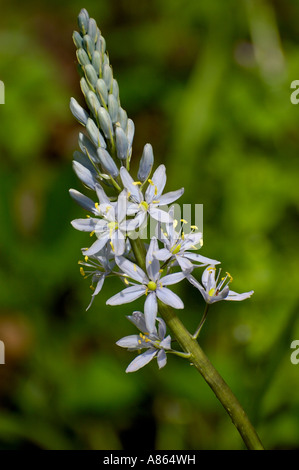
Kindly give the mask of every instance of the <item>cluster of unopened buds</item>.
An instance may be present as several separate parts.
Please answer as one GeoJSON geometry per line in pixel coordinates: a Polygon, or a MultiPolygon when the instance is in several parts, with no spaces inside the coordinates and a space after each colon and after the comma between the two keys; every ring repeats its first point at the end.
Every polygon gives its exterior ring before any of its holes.
{"type": "MultiPolygon", "coordinates": [[[[166,170],[163,163],[153,172],[154,160],[152,145],[145,144],[136,177],[131,175],[130,170],[134,132],[134,124],[120,104],[118,83],[113,76],[104,39],[94,19],[83,9],[78,16],[79,32],[74,32],[73,39],[76,47],[81,77],[80,84],[87,106],[87,110],[71,97],[70,108],[75,118],[85,127],[86,133],[79,133],[79,150],[74,153],[73,169],[86,188],[93,192],[93,199],[71,188],[70,194],[76,202],[88,212],[87,217],[72,221],[73,227],[97,237],[90,247],[82,249],[83,259],[79,262],[82,276],[91,278],[93,293],[89,308],[97,294],[102,290],[106,276],[117,276],[124,284],[124,288],[105,302],[109,305],[128,304],[144,296],[144,312],[134,311],[128,318],[140,331],[139,335],[126,336],[118,341],[118,345],[132,351],[146,350],[138,354],[128,367],[127,372],[136,371],[156,357],[160,369],[166,364],[166,352],[184,356],[183,352],[171,349],[171,336],[166,336],[166,323],[158,316],[160,303],[175,309],[184,309],[183,301],[170,287],[184,280],[191,283],[202,295],[207,306],[221,300],[242,300],[251,296],[252,291],[240,294],[230,290],[231,275],[227,273],[221,278],[221,269],[216,273],[217,260],[207,258],[197,253],[202,245],[202,233],[192,224],[188,234],[184,229],[187,221],[175,218],[172,204],[184,193],[181,189],[163,194],[166,183],[166,170]],[[156,221],[155,231],[149,242],[142,239],[149,221],[156,221]],[[194,269],[205,267],[200,282],[193,275],[194,269]],[[144,266],[138,262],[138,253],[144,253],[144,266]]],[[[207,309],[193,337],[197,338],[206,315],[207,309]]]]}

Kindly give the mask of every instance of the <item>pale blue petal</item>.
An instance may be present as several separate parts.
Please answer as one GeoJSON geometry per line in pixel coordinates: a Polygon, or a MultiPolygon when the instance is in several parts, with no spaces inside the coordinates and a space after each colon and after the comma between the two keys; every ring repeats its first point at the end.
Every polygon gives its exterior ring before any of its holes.
{"type": "Polygon", "coordinates": [[[146,275],[142,269],[136,264],[130,261],[123,257],[116,257],[116,263],[122,271],[130,277],[138,282],[147,284],[149,281],[146,275]]]}
{"type": "Polygon", "coordinates": [[[109,233],[104,233],[101,237],[96,240],[90,248],[83,252],[84,256],[90,256],[95,254],[99,252],[105,245],[108,242],[109,238],[109,233]]]}
{"type": "Polygon", "coordinates": [[[156,220],[161,223],[170,223],[171,221],[170,215],[165,211],[162,210],[157,207],[155,207],[151,204],[148,209],[148,214],[149,212],[150,216],[156,220]]]}
{"type": "Polygon", "coordinates": [[[71,225],[76,229],[80,231],[89,232],[93,232],[95,229],[99,221],[99,219],[95,219],[90,217],[88,218],[76,219],[72,221],[71,220],[71,225]]]}
{"type": "Polygon", "coordinates": [[[157,300],[155,292],[149,292],[146,298],[144,306],[144,310],[145,318],[147,329],[149,333],[153,333],[156,329],[155,325],[158,309],[157,300]]]}
{"type": "Polygon", "coordinates": [[[193,269],[194,267],[192,263],[184,256],[176,255],[175,257],[180,267],[185,274],[188,273],[190,273],[193,269]]]}
{"type": "Polygon", "coordinates": [[[121,347],[131,349],[141,349],[141,346],[139,342],[140,340],[140,336],[138,335],[131,335],[124,337],[117,341],[116,344],[121,347]]]}
{"type": "Polygon", "coordinates": [[[254,292],[253,290],[245,293],[239,294],[235,292],[230,290],[228,296],[223,300],[240,301],[241,301],[249,298],[254,292]]]}
{"type": "Polygon", "coordinates": [[[164,350],[160,350],[157,355],[157,361],[159,369],[163,368],[166,364],[167,362],[167,358],[166,354],[164,350]]]}
{"type": "Polygon", "coordinates": [[[159,200],[159,205],[167,205],[175,201],[181,197],[184,192],[184,188],[182,188],[180,189],[175,191],[169,192],[165,194],[160,196],[158,200],[159,200]]]}
{"type": "Polygon", "coordinates": [[[106,304],[109,305],[120,305],[132,302],[140,297],[145,294],[146,287],[142,286],[135,286],[135,285],[126,288],[109,299],[107,300],[106,304]]]}
{"type": "Polygon", "coordinates": [[[121,256],[124,254],[125,248],[125,235],[120,231],[122,230],[117,230],[113,232],[111,240],[115,256],[121,256]]]}
{"type": "Polygon", "coordinates": [[[211,259],[198,254],[197,253],[185,252],[184,255],[187,258],[193,261],[197,261],[195,262],[201,263],[202,266],[207,265],[215,265],[220,264],[220,262],[216,260],[211,259]]]}
{"type": "Polygon", "coordinates": [[[146,328],[145,318],[143,313],[139,311],[134,311],[132,315],[126,317],[143,333],[148,333],[147,326],[146,328]]]}
{"type": "Polygon", "coordinates": [[[129,365],[126,370],[127,373],[136,371],[148,364],[157,354],[157,350],[154,350],[150,349],[148,350],[142,354],[138,355],[129,365]]]}
{"type": "Polygon", "coordinates": [[[87,308],[86,311],[90,308],[93,302],[95,297],[101,290],[103,286],[105,278],[105,277],[104,273],[99,279],[97,283],[96,287],[93,294],[92,295],[90,303],[87,308]]]}
{"type": "Polygon", "coordinates": [[[162,163],[156,170],[153,175],[152,180],[152,184],[149,184],[145,194],[145,199],[148,204],[149,204],[154,200],[159,199],[164,189],[166,182],[166,171],[165,167],[162,163]]]}
{"type": "Polygon", "coordinates": [[[171,337],[169,334],[166,338],[161,341],[160,346],[161,347],[164,349],[171,349],[171,337]]]}
{"type": "Polygon", "coordinates": [[[183,309],[184,305],[181,299],[173,292],[170,289],[162,287],[163,288],[157,288],[156,290],[156,294],[160,301],[167,305],[171,306],[174,308],[179,309],[183,309]]]}
{"type": "Polygon", "coordinates": [[[84,209],[96,215],[98,215],[98,211],[95,207],[95,203],[89,198],[78,191],[74,189],[70,189],[69,192],[70,196],[84,209]]]}
{"type": "Polygon", "coordinates": [[[184,279],[185,279],[185,277],[184,273],[180,272],[178,272],[176,273],[170,274],[165,276],[160,280],[163,286],[168,285],[172,285],[177,283],[184,279]]]}
{"type": "Polygon", "coordinates": [[[95,189],[97,182],[97,181],[93,173],[86,167],[80,163],[76,161],[73,161],[72,165],[74,171],[79,179],[89,188],[93,190],[95,189]]]}
{"type": "Polygon", "coordinates": [[[172,255],[172,253],[166,248],[162,248],[154,253],[154,257],[161,261],[165,261],[169,259],[172,255]]]}
{"type": "Polygon", "coordinates": [[[136,202],[141,203],[143,198],[139,188],[138,185],[133,184],[134,182],[133,178],[131,176],[125,167],[121,167],[120,171],[120,175],[124,188],[126,188],[129,192],[131,196],[133,196],[134,200],[136,200],[136,202]]]}
{"type": "Polygon", "coordinates": [[[146,256],[146,267],[148,275],[148,276],[152,281],[156,282],[160,275],[160,264],[158,260],[159,259],[154,258],[153,253],[157,251],[158,249],[158,244],[157,240],[154,236],[151,240],[146,256]]]}
{"type": "Polygon", "coordinates": [[[163,319],[161,318],[157,318],[157,320],[159,323],[158,329],[159,335],[160,340],[163,340],[164,336],[165,338],[166,330],[166,325],[163,319]]]}

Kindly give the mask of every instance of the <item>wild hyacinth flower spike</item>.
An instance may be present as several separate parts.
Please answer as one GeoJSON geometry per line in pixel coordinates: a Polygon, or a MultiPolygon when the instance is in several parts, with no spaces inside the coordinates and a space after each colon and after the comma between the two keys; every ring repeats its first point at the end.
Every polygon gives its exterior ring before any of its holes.
{"type": "Polygon", "coordinates": [[[164,367],[167,361],[166,352],[171,350],[171,338],[169,334],[166,338],[166,324],[161,318],[157,318],[158,328],[155,325],[151,332],[148,330],[143,312],[135,311],[132,315],[127,317],[141,332],[139,335],[133,335],[127,336],[119,340],[116,344],[121,347],[126,348],[130,351],[134,351],[143,349],[147,350],[143,353],[138,355],[129,365],[126,370],[126,372],[134,372],[143,367],[155,358],[157,359],[158,366],[160,369],[164,367]]]}
{"type": "MultiPolygon", "coordinates": [[[[88,248],[83,250],[84,261],[80,261],[81,275],[91,278],[94,291],[89,307],[100,292],[104,295],[103,285],[108,276],[118,277],[126,284],[126,288],[106,301],[108,305],[126,305],[145,295],[144,313],[136,312],[127,318],[140,329],[141,334],[124,337],[116,343],[130,350],[147,349],[134,359],[128,367],[127,372],[137,371],[152,360],[157,358],[159,369],[166,365],[166,353],[172,353],[185,358],[199,371],[229,414],[248,448],[253,449],[263,449],[261,443],[247,416],[235,396],[203,352],[197,340],[201,325],[196,334],[192,336],[177,315],[175,310],[184,308],[183,301],[169,288],[186,278],[200,291],[207,305],[222,300],[242,300],[249,297],[252,293],[237,294],[229,289],[230,276],[219,280],[214,267],[218,261],[203,257],[197,253],[196,247],[201,244],[201,235],[195,226],[189,234],[177,230],[171,213],[161,207],[174,203],[183,193],[183,189],[163,194],[166,184],[166,170],[163,164],[153,171],[154,159],[152,146],[148,143],[144,146],[136,177],[131,171],[131,160],[133,153],[134,124],[121,105],[118,83],[115,79],[106,48],[106,42],[94,19],[83,8],[78,17],[79,31],[75,31],[73,36],[80,73],[80,84],[86,106],[82,106],[74,97],[70,99],[70,110],[84,131],[79,133],[79,150],[74,151],[73,170],[88,192],[92,192],[94,196],[85,195],[74,189],[70,191],[71,196],[88,214],[86,218],[76,219],[72,223],[75,229],[97,235],[97,240],[88,248]],[[131,236],[131,230],[140,235],[140,230],[150,217],[165,225],[166,229],[159,238],[153,237],[148,245],[140,238],[131,236]],[[211,265],[204,271],[201,284],[191,274],[192,270],[208,264],[211,265]],[[182,351],[171,350],[171,338],[166,332],[167,327],[171,330],[173,339],[178,342],[182,351]]],[[[187,310],[181,317],[188,316],[187,310]]]]}

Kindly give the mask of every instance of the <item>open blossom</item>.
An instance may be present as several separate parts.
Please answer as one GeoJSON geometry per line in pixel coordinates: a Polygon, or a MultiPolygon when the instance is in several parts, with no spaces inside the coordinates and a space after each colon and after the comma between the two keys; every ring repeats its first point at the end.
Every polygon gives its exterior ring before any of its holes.
{"type": "Polygon", "coordinates": [[[131,285],[109,299],[106,303],[109,305],[119,305],[129,303],[145,295],[144,313],[147,327],[150,332],[154,331],[156,318],[158,309],[158,299],[165,304],[177,309],[181,309],[185,307],[182,301],[176,294],[166,287],[177,283],[186,277],[182,272],[174,273],[161,277],[160,262],[152,256],[157,249],[157,239],[153,238],[149,246],[146,258],[146,273],[139,266],[123,257],[115,257],[116,263],[124,274],[137,282],[130,282],[125,278],[127,283],[131,285]]]}
{"type": "Polygon", "coordinates": [[[215,266],[209,266],[204,270],[202,277],[202,284],[199,283],[191,274],[188,278],[191,283],[200,291],[206,303],[211,304],[222,300],[241,301],[246,299],[250,297],[255,291],[250,291],[245,293],[239,294],[229,289],[229,285],[232,280],[232,276],[228,273],[220,279],[221,268],[216,278],[216,270],[215,266]]]}
{"type": "Polygon", "coordinates": [[[92,304],[96,295],[101,291],[105,281],[106,277],[112,273],[115,266],[115,261],[113,253],[111,247],[107,244],[100,252],[95,255],[88,256],[84,255],[84,261],[79,261],[81,274],[85,278],[91,277],[92,283],[91,288],[93,289],[93,293],[89,304],[86,310],[88,310],[92,304]]]}
{"type": "Polygon", "coordinates": [[[165,350],[171,350],[171,338],[169,334],[166,338],[166,327],[165,322],[160,318],[156,318],[159,323],[158,330],[155,325],[151,332],[149,332],[146,323],[144,313],[136,311],[132,315],[127,317],[141,332],[139,335],[133,335],[127,336],[119,340],[116,344],[131,351],[143,349],[147,350],[143,353],[138,355],[129,365],[126,370],[126,372],[133,372],[138,370],[143,367],[156,357],[159,368],[166,366],[167,359],[165,350]]]}
{"type": "MultiPolygon", "coordinates": [[[[193,252],[198,249],[197,245],[202,243],[202,233],[196,231],[197,227],[191,225],[191,233],[185,234],[181,229],[179,232],[175,230],[177,224],[177,220],[173,220],[169,223],[165,224],[165,233],[162,229],[161,224],[158,225],[158,236],[160,240],[164,245],[164,247],[155,252],[154,256],[161,261],[174,263],[174,265],[178,264],[184,273],[190,273],[195,267],[219,264],[219,262],[193,252]]],[[[173,218],[173,208],[171,208],[169,212],[173,218]]],[[[182,219],[183,223],[187,222],[182,219]]]]}
{"type": "Polygon", "coordinates": [[[179,190],[167,193],[162,195],[166,182],[166,170],[164,165],[160,165],[154,173],[152,179],[148,179],[149,184],[144,194],[139,188],[140,182],[135,182],[124,166],[120,170],[120,175],[122,182],[128,193],[129,199],[132,203],[128,211],[128,215],[134,215],[136,227],[142,226],[149,214],[152,218],[161,222],[170,222],[171,218],[167,212],[159,208],[159,206],[167,205],[175,201],[183,194],[184,190],[183,187],[179,190]]]}
{"type": "MultiPolygon", "coordinates": [[[[127,191],[123,190],[119,195],[116,203],[112,203],[101,187],[102,186],[97,185],[96,190],[99,202],[94,205],[94,207],[98,213],[99,218],[91,217],[83,219],[77,219],[72,221],[72,226],[78,230],[97,234],[97,240],[83,253],[88,256],[98,253],[108,242],[116,256],[123,255],[126,247],[126,234],[128,227],[126,219],[127,211],[127,191]]],[[[85,204],[85,208],[88,209],[88,197],[85,199],[81,199],[81,205],[85,204]]],[[[95,209],[91,211],[95,214],[95,209]]],[[[92,210],[91,206],[88,210],[92,210]]]]}

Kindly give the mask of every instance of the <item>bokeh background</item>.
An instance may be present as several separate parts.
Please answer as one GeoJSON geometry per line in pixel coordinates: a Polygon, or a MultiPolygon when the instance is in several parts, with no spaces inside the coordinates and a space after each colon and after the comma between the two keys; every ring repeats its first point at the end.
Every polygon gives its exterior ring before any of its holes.
{"type": "MultiPolygon", "coordinates": [[[[121,288],[117,280],[109,280],[89,311],[85,311],[90,299],[89,283],[81,278],[77,264],[81,247],[89,243],[88,235],[73,230],[69,221],[82,216],[81,210],[69,197],[68,188],[84,189],[72,171],[71,162],[80,128],[69,111],[70,95],[81,100],[72,35],[80,9],[85,7],[97,21],[106,40],[114,73],[120,85],[121,102],[136,126],[132,165],[136,171],[144,144],[149,141],[154,147],[156,165],[163,162],[168,170],[167,190],[186,187],[182,202],[204,204],[204,244],[201,254],[222,260],[222,267],[234,276],[232,288],[239,292],[254,289],[254,297],[242,303],[223,302],[212,307],[201,335],[201,346],[242,403],[267,449],[299,449],[299,367],[290,362],[290,343],[299,337],[298,305],[299,107],[290,103],[291,82],[299,78],[299,1],[233,0],[207,2],[200,0],[119,0],[107,0],[19,2],[13,0],[1,5],[0,32],[0,78],[5,84],[5,104],[0,106],[0,256],[0,339],[6,343],[6,364],[0,367],[0,449],[8,449],[179,449],[244,449],[243,444],[229,418],[199,374],[184,361],[170,355],[167,367],[160,372],[155,362],[133,375],[123,372],[134,355],[114,345],[120,337],[136,332],[124,316],[131,313],[131,306],[107,307],[104,302],[121,288]]],[[[186,302],[180,316],[192,331],[197,326],[205,304],[192,286],[182,283],[176,290],[186,302]]]]}

